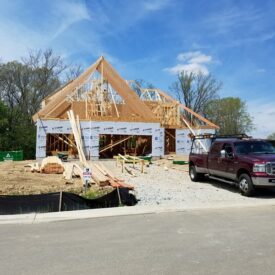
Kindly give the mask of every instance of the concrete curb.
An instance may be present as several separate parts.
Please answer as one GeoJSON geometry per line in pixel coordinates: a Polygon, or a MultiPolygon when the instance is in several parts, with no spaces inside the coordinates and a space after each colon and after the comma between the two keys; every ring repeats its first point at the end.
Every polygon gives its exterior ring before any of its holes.
{"type": "Polygon", "coordinates": [[[7,224],[34,224],[48,222],[52,222],[72,220],[97,218],[110,217],[133,215],[153,214],[171,212],[177,212],[197,210],[205,210],[218,209],[235,208],[254,207],[271,206],[275,206],[275,202],[266,201],[260,202],[225,204],[218,203],[190,205],[181,207],[173,206],[143,206],[123,207],[109,208],[95,209],[72,211],[57,212],[45,213],[35,213],[15,215],[0,215],[0,225],[7,224]]]}

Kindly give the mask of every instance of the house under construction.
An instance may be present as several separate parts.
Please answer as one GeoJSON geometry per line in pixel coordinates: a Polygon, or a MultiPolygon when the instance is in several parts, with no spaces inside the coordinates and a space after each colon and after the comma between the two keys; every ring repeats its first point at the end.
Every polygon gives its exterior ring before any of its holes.
{"type": "Polygon", "coordinates": [[[124,80],[104,58],[100,57],[97,61],[76,79],[69,82],[51,95],[45,98],[42,103],[41,110],[33,116],[37,126],[37,134],[36,157],[40,158],[60,152],[67,152],[76,156],[77,152],[73,135],[67,112],[71,109],[80,122],[84,152],[87,158],[107,158],[119,154],[127,154],[140,156],[150,154],[155,157],[159,157],[169,153],[173,153],[185,155],[189,153],[191,142],[189,133],[212,133],[219,127],[200,115],[194,112],[159,89],[143,89],[137,86],[133,89],[133,82],[124,80]],[[186,119],[186,112],[192,116],[192,122],[186,119]]]}

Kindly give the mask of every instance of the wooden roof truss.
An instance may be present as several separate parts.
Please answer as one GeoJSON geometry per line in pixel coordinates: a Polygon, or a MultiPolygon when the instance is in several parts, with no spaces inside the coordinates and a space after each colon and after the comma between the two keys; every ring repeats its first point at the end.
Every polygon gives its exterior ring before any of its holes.
{"type": "Polygon", "coordinates": [[[38,113],[34,115],[33,119],[42,118],[67,118],[67,111],[72,109],[76,115],[79,115],[80,119],[99,120],[112,120],[133,121],[156,122],[157,121],[154,115],[148,107],[119,75],[103,57],[101,58],[76,79],[64,86],[54,94],[46,98],[42,108],[38,113]]]}
{"type": "Polygon", "coordinates": [[[196,113],[184,105],[177,101],[167,94],[161,90],[156,88],[146,89],[139,87],[141,92],[140,98],[148,104],[153,112],[160,120],[163,127],[171,128],[184,127],[194,127],[192,128],[207,127],[216,129],[219,127],[202,116],[196,113]],[[186,113],[189,113],[191,116],[191,121],[186,118],[186,113]]]}
{"type": "Polygon", "coordinates": [[[202,116],[194,112],[159,89],[144,89],[132,81],[126,82],[102,56],[98,60],[76,79],[69,82],[54,93],[43,100],[41,110],[33,116],[35,122],[38,118],[49,119],[68,119],[67,111],[71,110],[82,119],[92,120],[127,121],[152,122],[159,122],[165,128],[207,127],[214,128],[219,128],[202,116]],[[186,117],[186,112],[191,115],[191,122],[186,117]],[[137,89],[132,89],[133,83],[137,89]]]}

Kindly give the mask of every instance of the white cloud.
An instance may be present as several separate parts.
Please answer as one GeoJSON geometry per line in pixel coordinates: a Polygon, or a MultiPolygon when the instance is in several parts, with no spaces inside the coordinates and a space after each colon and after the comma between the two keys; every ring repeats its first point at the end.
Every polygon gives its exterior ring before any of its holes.
{"type": "Polygon", "coordinates": [[[188,52],[179,54],[177,58],[180,61],[191,63],[207,63],[211,62],[212,58],[211,56],[203,54],[199,51],[194,51],[196,52],[188,52]]]}
{"type": "Polygon", "coordinates": [[[164,70],[167,71],[172,74],[177,74],[182,71],[187,71],[185,72],[191,73],[191,72],[196,74],[201,73],[205,75],[209,75],[209,71],[206,65],[212,62],[212,56],[204,54],[199,51],[193,51],[195,52],[190,52],[180,53],[177,57],[177,61],[181,62],[174,66],[169,68],[165,68],[164,70]]]}
{"type": "Polygon", "coordinates": [[[255,71],[258,73],[265,73],[266,71],[266,69],[262,68],[260,68],[255,71]]]}
{"type": "Polygon", "coordinates": [[[249,113],[253,116],[256,129],[256,130],[252,132],[252,136],[256,138],[265,138],[270,134],[275,132],[275,105],[272,103],[265,102],[258,100],[257,101],[253,101],[247,102],[247,105],[249,113]]]}
{"type": "Polygon", "coordinates": [[[22,25],[19,25],[9,20],[5,20],[0,22],[0,37],[1,41],[0,46],[0,57],[5,61],[18,60],[27,53],[28,49],[41,48],[45,40],[44,36],[33,31],[27,28],[22,25]]]}
{"type": "Polygon", "coordinates": [[[262,10],[253,8],[241,9],[236,6],[233,6],[229,8],[225,6],[225,7],[218,12],[215,12],[206,17],[203,23],[207,27],[213,29],[218,33],[223,34],[233,30],[233,29],[237,29],[247,25],[253,25],[255,21],[259,24],[265,15],[262,10]]]}
{"type": "Polygon", "coordinates": [[[54,33],[53,38],[57,37],[58,36],[66,30],[72,25],[80,21],[85,20],[89,20],[91,19],[88,11],[86,6],[84,2],[76,2],[60,1],[56,1],[54,6],[55,10],[55,12],[60,21],[59,25],[56,32],[54,33]]]}
{"type": "Polygon", "coordinates": [[[194,63],[190,64],[178,64],[173,67],[164,69],[168,71],[172,74],[177,74],[180,72],[184,71],[189,73],[193,72],[192,73],[198,74],[201,73],[208,76],[209,72],[205,65],[194,63]]]}
{"type": "Polygon", "coordinates": [[[59,1],[45,2],[43,6],[41,3],[41,9],[47,10],[47,16],[39,18],[31,9],[30,13],[31,21],[36,22],[34,28],[24,16],[19,16],[23,7],[22,2],[19,6],[17,2],[8,4],[9,11],[5,13],[0,10],[0,57],[4,62],[12,60],[20,60],[21,57],[26,55],[29,49],[44,49],[49,47],[54,49],[58,54],[64,57],[68,57],[78,51],[92,52],[93,55],[99,56],[104,50],[93,27],[89,30],[89,35],[83,35],[87,29],[83,30],[82,39],[74,39],[79,26],[72,28],[74,24],[87,20],[91,20],[91,16],[85,2],[81,0],[72,1],[60,0],[59,1]]]}
{"type": "Polygon", "coordinates": [[[143,4],[143,8],[148,11],[155,11],[163,9],[168,3],[170,1],[166,0],[153,0],[149,1],[145,1],[143,4]]]}

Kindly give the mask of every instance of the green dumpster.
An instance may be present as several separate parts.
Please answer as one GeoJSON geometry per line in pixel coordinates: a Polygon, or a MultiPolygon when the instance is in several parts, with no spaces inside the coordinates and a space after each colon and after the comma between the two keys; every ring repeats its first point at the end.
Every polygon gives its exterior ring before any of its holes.
{"type": "Polygon", "coordinates": [[[23,151],[21,150],[19,151],[0,151],[0,161],[19,161],[23,160],[23,151]]]}

